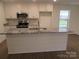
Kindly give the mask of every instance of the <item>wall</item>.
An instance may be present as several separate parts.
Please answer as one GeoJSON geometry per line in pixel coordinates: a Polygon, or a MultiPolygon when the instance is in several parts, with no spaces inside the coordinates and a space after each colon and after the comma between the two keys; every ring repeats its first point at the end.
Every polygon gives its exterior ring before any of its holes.
{"type": "Polygon", "coordinates": [[[68,26],[69,30],[70,31],[71,31],[76,34],[79,34],[79,26],[78,28],[79,22],[79,15],[78,17],[79,13],[79,5],[54,5],[54,18],[55,20],[54,21],[57,28],[58,26],[59,22],[58,24],[59,20],[59,16],[60,10],[70,10],[70,17],[68,26]]]}
{"type": "Polygon", "coordinates": [[[79,35],[79,26],[78,28],[79,22],[79,15],[78,17],[79,13],[79,4],[78,6],[74,6],[72,11],[73,11],[71,15],[71,25],[70,23],[71,29],[74,33],[79,35]]]}
{"type": "Polygon", "coordinates": [[[3,25],[5,22],[4,10],[4,6],[2,2],[0,2],[0,42],[3,42],[1,41],[5,40],[5,35],[1,35],[2,32],[3,34],[4,30],[4,26],[3,25]]]}

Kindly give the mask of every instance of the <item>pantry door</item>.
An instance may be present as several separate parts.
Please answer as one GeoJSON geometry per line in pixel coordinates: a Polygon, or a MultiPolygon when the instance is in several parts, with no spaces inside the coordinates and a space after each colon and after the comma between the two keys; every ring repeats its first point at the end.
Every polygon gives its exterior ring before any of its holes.
{"type": "Polygon", "coordinates": [[[40,20],[39,18],[40,29],[43,30],[46,28],[46,30],[50,30],[51,28],[52,15],[52,12],[40,12],[39,14],[40,20]]]}

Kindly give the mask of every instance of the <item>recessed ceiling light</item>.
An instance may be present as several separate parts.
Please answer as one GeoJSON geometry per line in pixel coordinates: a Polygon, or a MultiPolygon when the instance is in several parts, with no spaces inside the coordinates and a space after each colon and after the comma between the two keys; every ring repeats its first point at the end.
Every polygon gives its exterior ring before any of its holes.
{"type": "Polygon", "coordinates": [[[31,0],[34,2],[36,2],[36,0],[31,0]]]}
{"type": "Polygon", "coordinates": [[[53,0],[55,2],[58,0],[53,0]]]}

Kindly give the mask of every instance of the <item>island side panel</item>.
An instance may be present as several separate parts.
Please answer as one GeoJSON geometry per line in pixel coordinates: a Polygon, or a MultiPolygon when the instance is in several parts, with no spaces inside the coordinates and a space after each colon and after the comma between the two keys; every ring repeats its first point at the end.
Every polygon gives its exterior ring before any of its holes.
{"type": "Polygon", "coordinates": [[[8,49],[8,53],[10,54],[23,53],[27,53],[38,52],[42,52],[55,51],[61,51],[66,50],[67,44],[67,36],[68,38],[67,33],[61,33],[55,32],[57,33],[31,33],[33,34],[29,33],[31,34],[25,33],[27,34],[17,34],[7,35],[8,49]]]}

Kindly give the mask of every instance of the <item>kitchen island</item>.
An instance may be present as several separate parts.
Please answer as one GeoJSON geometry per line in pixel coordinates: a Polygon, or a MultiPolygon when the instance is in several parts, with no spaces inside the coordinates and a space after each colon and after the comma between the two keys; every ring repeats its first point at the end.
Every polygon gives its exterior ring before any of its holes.
{"type": "Polygon", "coordinates": [[[6,25],[6,29],[8,29],[4,31],[7,33],[5,33],[7,36],[8,52],[9,54],[13,54],[24,53],[30,53],[41,52],[56,51],[65,51],[67,46],[68,34],[66,31],[61,32],[60,33],[58,28],[52,28],[54,29],[50,28],[52,29],[46,28],[42,28],[38,25],[40,24],[38,20],[38,18],[33,19],[29,20],[30,23],[28,28],[16,28],[17,21],[15,20],[17,19],[10,20],[12,19],[7,19],[8,23],[6,25]]]}
{"type": "Polygon", "coordinates": [[[67,34],[69,33],[65,32],[59,32],[53,31],[55,32],[40,32],[26,33],[21,33],[23,32],[19,33],[21,32],[15,33],[8,33],[7,35],[8,49],[8,53],[10,54],[23,53],[27,53],[40,52],[56,51],[65,51],[67,46],[67,41],[68,37],[67,34]]]}

